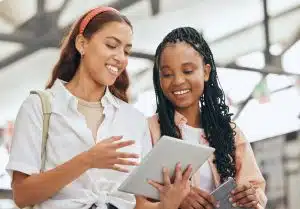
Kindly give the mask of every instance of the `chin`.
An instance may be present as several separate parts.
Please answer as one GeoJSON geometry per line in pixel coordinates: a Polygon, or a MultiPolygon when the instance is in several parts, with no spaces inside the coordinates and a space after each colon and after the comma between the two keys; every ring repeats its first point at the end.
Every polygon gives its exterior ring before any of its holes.
{"type": "Polygon", "coordinates": [[[107,78],[105,79],[95,81],[99,84],[99,85],[110,86],[114,84],[116,80],[116,79],[107,78]]]}
{"type": "Polygon", "coordinates": [[[179,108],[183,109],[188,108],[193,105],[191,103],[183,102],[174,102],[176,103],[172,103],[175,104],[176,107],[179,108]]]}

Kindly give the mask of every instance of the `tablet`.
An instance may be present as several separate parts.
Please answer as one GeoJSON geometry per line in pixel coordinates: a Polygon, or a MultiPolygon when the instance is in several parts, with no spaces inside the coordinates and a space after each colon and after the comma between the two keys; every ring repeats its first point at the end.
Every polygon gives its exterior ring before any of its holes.
{"type": "Polygon", "coordinates": [[[172,175],[173,175],[177,162],[180,162],[182,166],[182,170],[185,170],[190,163],[193,169],[192,175],[196,172],[214,151],[214,148],[209,147],[204,145],[196,144],[192,144],[187,142],[180,139],[175,138],[167,136],[163,136],[153,148],[142,160],[139,166],[136,167],[131,173],[123,182],[118,189],[120,191],[144,196],[150,198],[154,199],[159,200],[159,193],[154,187],[150,185],[147,181],[149,179],[162,183],[163,179],[162,171],[163,167],[167,167],[172,175]]]}

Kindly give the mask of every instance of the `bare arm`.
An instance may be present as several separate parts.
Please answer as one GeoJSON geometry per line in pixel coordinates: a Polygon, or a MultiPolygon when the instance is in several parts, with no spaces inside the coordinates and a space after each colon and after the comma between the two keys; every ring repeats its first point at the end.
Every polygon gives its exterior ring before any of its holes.
{"type": "Polygon", "coordinates": [[[126,160],[126,158],[137,158],[138,156],[132,153],[127,153],[117,152],[117,149],[131,145],[135,142],[133,141],[129,141],[117,142],[123,137],[112,137],[98,143],[88,151],[81,153],[65,163],[51,170],[38,174],[29,175],[15,171],[13,173],[13,179],[12,186],[15,203],[21,208],[40,203],[48,199],[77,178],[87,170],[91,168],[102,168],[111,169],[123,172],[127,172],[127,170],[117,165],[137,165],[135,161],[126,160]]]}
{"type": "Polygon", "coordinates": [[[30,176],[21,172],[13,171],[13,179],[12,186],[14,199],[17,206],[21,208],[32,205],[40,203],[51,197],[65,186],[70,183],[77,178],[83,173],[90,168],[91,163],[86,152],[75,157],[69,161],[53,169],[43,173],[39,174],[34,174],[30,176]]]}

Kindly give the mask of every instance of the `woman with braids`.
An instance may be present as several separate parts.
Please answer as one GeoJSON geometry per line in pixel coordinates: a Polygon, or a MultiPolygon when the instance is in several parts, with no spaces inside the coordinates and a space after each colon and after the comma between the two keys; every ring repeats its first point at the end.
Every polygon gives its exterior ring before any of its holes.
{"type": "Polygon", "coordinates": [[[106,209],[134,209],[176,209],[190,190],[189,182],[190,168],[183,175],[178,164],[176,168],[176,181],[172,184],[166,171],[164,186],[149,182],[161,191],[161,203],[145,205],[131,194],[119,192],[117,188],[133,168],[137,165],[140,158],[146,154],[151,147],[149,129],[146,118],[129,104],[126,93],[129,83],[126,68],[132,43],[132,27],[129,21],[116,10],[108,7],[99,7],[85,13],[74,25],[63,43],[60,57],[54,69],[46,91],[51,95],[51,113],[46,149],[42,149],[43,118],[41,101],[37,95],[31,95],[23,102],[16,119],[15,128],[9,162],[6,169],[12,174],[12,185],[14,200],[20,208],[34,205],[34,209],[87,209],[91,208],[106,209]],[[42,166],[41,153],[45,152],[45,166],[42,166]]]}
{"type": "Polygon", "coordinates": [[[231,121],[231,115],[228,107],[225,103],[225,97],[218,80],[216,68],[212,52],[203,37],[195,29],[188,27],[181,27],[173,30],[165,37],[156,50],[153,77],[157,103],[157,114],[149,119],[151,136],[154,144],[162,135],[166,135],[190,141],[192,143],[201,143],[215,148],[215,153],[196,173],[192,179],[192,188],[189,194],[184,200],[180,206],[181,209],[209,209],[218,207],[216,200],[209,194],[213,189],[217,187],[229,177],[235,178],[238,185],[229,198],[233,206],[260,209],[265,207],[266,203],[266,197],[264,192],[265,186],[265,182],[257,165],[251,148],[240,129],[231,121]]]}

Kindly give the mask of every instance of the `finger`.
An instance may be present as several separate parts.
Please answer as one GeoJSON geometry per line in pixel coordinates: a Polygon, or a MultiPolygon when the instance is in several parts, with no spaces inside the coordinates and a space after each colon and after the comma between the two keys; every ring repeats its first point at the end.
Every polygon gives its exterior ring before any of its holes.
{"type": "Polygon", "coordinates": [[[122,159],[116,159],[118,160],[114,160],[112,164],[124,165],[128,165],[137,166],[140,164],[138,162],[122,159]]]}
{"type": "Polygon", "coordinates": [[[112,143],[120,140],[124,137],[122,136],[112,136],[112,137],[102,140],[100,143],[102,142],[107,143],[112,143]]]}
{"type": "Polygon", "coordinates": [[[163,180],[165,185],[170,185],[171,183],[169,172],[169,169],[165,167],[163,169],[163,180]]]}
{"type": "Polygon", "coordinates": [[[110,167],[112,168],[110,169],[115,170],[121,172],[127,173],[130,171],[128,169],[120,167],[121,166],[114,165],[110,167]]]}
{"type": "Polygon", "coordinates": [[[191,201],[190,205],[191,203],[190,207],[191,205],[191,208],[196,209],[205,209],[198,201],[195,200],[191,201]]]}
{"type": "Polygon", "coordinates": [[[214,206],[204,198],[200,197],[197,199],[197,202],[205,209],[214,209],[214,206]]]}
{"type": "Polygon", "coordinates": [[[125,147],[135,144],[135,141],[133,140],[127,140],[129,141],[125,141],[114,143],[111,144],[111,147],[115,149],[119,149],[125,147]]]}
{"type": "Polygon", "coordinates": [[[160,192],[164,191],[163,190],[163,186],[160,184],[154,181],[150,180],[148,180],[148,183],[158,190],[160,192]]]}
{"type": "Polygon", "coordinates": [[[249,184],[247,185],[243,184],[245,185],[241,185],[237,187],[233,190],[232,190],[231,194],[235,195],[236,194],[242,192],[251,188],[251,185],[249,184]]]}
{"type": "Polygon", "coordinates": [[[242,199],[247,197],[247,196],[255,194],[252,189],[248,189],[248,190],[241,192],[237,193],[230,198],[232,198],[232,202],[237,202],[242,199]]]}
{"type": "Polygon", "coordinates": [[[135,153],[131,153],[121,152],[116,152],[116,153],[115,157],[120,158],[139,158],[139,155],[135,153]]]}
{"type": "Polygon", "coordinates": [[[241,199],[235,202],[239,205],[242,204],[248,204],[248,203],[256,200],[256,196],[254,195],[250,195],[246,196],[246,197],[241,199]]]}
{"type": "Polygon", "coordinates": [[[182,178],[184,181],[188,181],[191,175],[192,171],[192,166],[190,165],[189,164],[186,170],[185,170],[182,178]]]}
{"type": "Polygon", "coordinates": [[[195,188],[196,194],[197,192],[198,197],[199,199],[199,197],[203,199],[212,206],[217,207],[218,204],[214,196],[211,195],[205,191],[201,190],[197,188],[195,188]]]}
{"type": "Polygon", "coordinates": [[[251,201],[251,202],[243,205],[244,208],[255,208],[257,206],[258,202],[259,201],[251,201]]]}
{"type": "Polygon", "coordinates": [[[175,169],[175,181],[173,182],[177,183],[181,183],[179,182],[183,179],[182,178],[181,163],[177,163],[175,169]]]}

